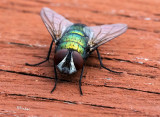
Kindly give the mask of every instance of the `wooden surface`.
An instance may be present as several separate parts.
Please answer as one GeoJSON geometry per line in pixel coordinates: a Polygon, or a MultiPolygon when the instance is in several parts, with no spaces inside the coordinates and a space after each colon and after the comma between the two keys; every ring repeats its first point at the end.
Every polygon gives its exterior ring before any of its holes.
{"type": "Polygon", "coordinates": [[[1,0],[0,3],[0,81],[0,116],[4,117],[5,116],[9,117],[13,116],[20,117],[45,117],[88,116],[108,116],[132,116],[137,117],[139,116],[160,117],[160,13],[159,0],[91,0],[93,1],[85,0],[1,0]],[[88,59],[85,68],[85,72],[82,81],[82,88],[84,95],[80,97],[78,83],[80,72],[77,73],[71,76],[62,75],[58,72],[59,79],[57,87],[53,94],[49,94],[54,85],[53,52],[50,61],[36,67],[25,66],[25,62],[34,63],[40,62],[45,59],[52,39],[41,20],[39,13],[42,7],[48,7],[61,14],[73,22],[83,23],[89,25],[96,25],[116,23],[124,23],[128,24],[129,28],[127,32],[121,36],[107,43],[99,48],[105,66],[113,70],[125,72],[122,75],[115,74],[100,68],[96,52],[94,53],[88,59]]]}

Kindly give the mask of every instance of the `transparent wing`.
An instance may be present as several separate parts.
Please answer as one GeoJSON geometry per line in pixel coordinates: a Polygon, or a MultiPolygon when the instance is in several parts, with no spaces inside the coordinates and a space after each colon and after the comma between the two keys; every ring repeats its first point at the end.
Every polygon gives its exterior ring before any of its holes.
{"type": "Polygon", "coordinates": [[[92,33],[91,32],[90,40],[89,38],[88,44],[90,47],[90,51],[94,50],[95,49],[101,45],[111,40],[124,33],[127,29],[127,25],[125,24],[112,24],[111,25],[107,25],[95,26],[88,27],[90,28],[92,33]]]}
{"type": "Polygon", "coordinates": [[[43,21],[47,29],[51,35],[55,42],[55,44],[58,40],[60,38],[67,27],[73,24],[73,23],[68,20],[54,11],[46,7],[42,8],[42,9],[40,14],[43,21]]]}

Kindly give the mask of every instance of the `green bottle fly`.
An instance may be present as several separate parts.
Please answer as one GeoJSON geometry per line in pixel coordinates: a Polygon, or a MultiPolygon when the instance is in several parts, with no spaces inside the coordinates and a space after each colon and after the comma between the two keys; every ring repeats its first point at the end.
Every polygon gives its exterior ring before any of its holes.
{"type": "Polygon", "coordinates": [[[85,63],[87,58],[92,52],[96,50],[101,67],[102,67],[107,70],[116,73],[123,73],[121,72],[117,72],[109,69],[103,65],[100,54],[98,50],[98,47],[115,38],[119,36],[124,33],[127,29],[127,25],[118,23],[119,24],[107,24],[96,26],[87,26],[83,24],[79,24],[79,23],[76,24],[68,20],[64,17],[49,8],[43,7],[40,14],[43,21],[47,29],[51,35],[52,37],[52,42],[51,42],[47,57],[44,61],[34,64],[30,64],[26,63],[26,65],[34,66],[39,65],[49,60],[51,53],[53,43],[55,43],[54,60],[54,68],[55,84],[51,92],[51,93],[56,89],[56,85],[58,80],[57,68],[61,73],[68,74],[72,74],[76,72],[81,69],[81,73],[79,81],[79,87],[81,96],[82,95],[81,82],[83,75],[85,63]]]}

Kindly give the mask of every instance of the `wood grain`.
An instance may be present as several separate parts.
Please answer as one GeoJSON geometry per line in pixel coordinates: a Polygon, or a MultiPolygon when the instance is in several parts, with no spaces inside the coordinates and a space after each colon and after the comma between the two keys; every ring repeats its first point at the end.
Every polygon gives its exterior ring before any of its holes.
{"type": "Polygon", "coordinates": [[[124,0],[119,1],[117,0],[102,0],[104,1],[94,0],[91,1],[87,0],[56,0],[52,1],[48,0],[1,0],[0,5],[0,51],[0,100],[0,116],[35,117],[46,117],[87,116],[130,116],[147,116],[156,117],[160,116],[160,35],[160,13],[159,0],[136,0],[132,1],[124,0]],[[85,70],[82,81],[82,88],[84,95],[80,97],[78,83],[80,71],[70,76],[64,75],[58,73],[59,78],[56,90],[51,95],[50,92],[54,85],[54,80],[53,59],[54,55],[53,51],[50,61],[35,67],[26,66],[25,63],[36,63],[45,59],[52,39],[41,20],[39,13],[42,7],[46,6],[61,14],[73,22],[83,23],[87,25],[96,25],[116,23],[124,23],[128,24],[129,28],[127,32],[121,36],[105,44],[99,48],[102,58],[104,64],[110,69],[123,72],[123,74],[115,74],[100,68],[98,58],[96,53],[93,53],[88,59],[86,63],[85,70]]]}

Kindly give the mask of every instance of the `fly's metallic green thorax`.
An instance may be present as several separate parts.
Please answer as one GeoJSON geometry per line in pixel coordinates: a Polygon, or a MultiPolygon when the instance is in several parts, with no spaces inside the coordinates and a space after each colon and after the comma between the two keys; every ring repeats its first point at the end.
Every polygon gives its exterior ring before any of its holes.
{"type": "Polygon", "coordinates": [[[86,55],[86,50],[88,39],[86,38],[88,38],[84,31],[84,29],[86,26],[82,24],[75,24],[67,28],[63,35],[62,36],[59,42],[58,46],[56,50],[57,51],[61,49],[68,49],[76,51],[81,54],[81,55],[84,59],[86,55]]]}

